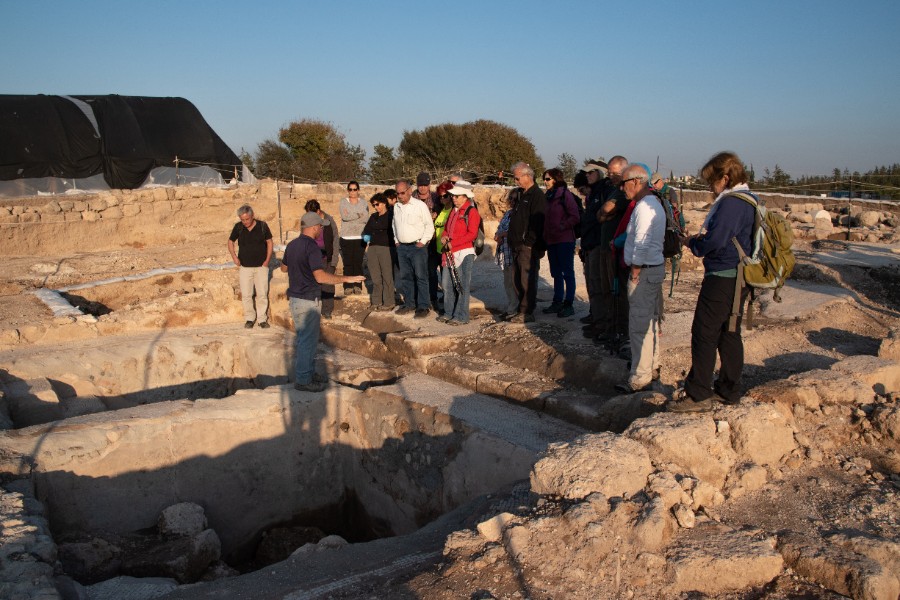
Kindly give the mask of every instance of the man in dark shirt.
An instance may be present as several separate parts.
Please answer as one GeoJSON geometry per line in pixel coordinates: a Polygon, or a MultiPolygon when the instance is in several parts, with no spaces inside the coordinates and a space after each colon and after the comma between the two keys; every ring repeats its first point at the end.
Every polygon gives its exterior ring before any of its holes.
{"type": "Polygon", "coordinates": [[[514,281],[519,301],[518,313],[511,318],[511,322],[525,323],[534,321],[533,313],[536,305],[537,282],[540,260],[545,250],[543,235],[546,201],[545,193],[535,184],[534,169],[523,161],[512,166],[514,178],[521,191],[518,202],[511,215],[507,239],[513,254],[514,281]]]}
{"type": "Polygon", "coordinates": [[[593,338],[600,333],[603,316],[603,304],[602,289],[600,283],[601,271],[598,263],[601,228],[601,223],[597,220],[597,215],[603,203],[603,194],[606,188],[608,166],[604,161],[595,160],[586,165],[583,169],[586,173],[587,181],[590,190],[586,197],[585,210],[582,216],[581,254],[586,266],[585,271],[586,284],[590,306],[590,315],[582,321],[587,324],[584,329],[584,335],[589,338],[593,338]]]}
{"type": "Polygon", "coordinates": [[[608,177],[601,207],[596,217],[600,223],[600,233],[599,244],[596,250],[600,276],[602,310],[595,340],[601,342],[612,340],[622,341],[627,338],[629,306],[625,290],[627,283],[624,271],[618,269],[610,244],[629,203],[619,186],[622,181],[622,173],[629,163],[625,157],[617,155],[610,159],[608,165],[608,177]]]}
{"type": "Polygon", "coordinates": [[[339,276],[326,272],[321,250],[315,242],[323,227],[330,224],[314,212],[308,212],[301,218],[301,235],[287,245],[280,270],[288,273],[289,281],[287,295],[296,333],[296,352],[294,369],[295,381],[294,388],[301,391],[318,392],[325,390],[327,379],[315,374],[315,357],[320,331],[321,301],[321,284],[361,283],[365,281],[365,275],[339,276]]]}
{"type": "Polygon", "coordinates": [[[272,255],[273,243],[271,231],[265,222],[256,220],[251,206],[245,204],[236,211],[241,222],[235,224],[228,240],[228,249],[233,261],[239,268],[239,278],[245,322],[245,328],[251,329],[257,320],[260,328],[268,328],[268,313],[269,263],[272,255]],[[235,253],[235,242],[238,242],[238,251],[235,253]],[[254,306],[254,290],[257,298],[254,306]]]}

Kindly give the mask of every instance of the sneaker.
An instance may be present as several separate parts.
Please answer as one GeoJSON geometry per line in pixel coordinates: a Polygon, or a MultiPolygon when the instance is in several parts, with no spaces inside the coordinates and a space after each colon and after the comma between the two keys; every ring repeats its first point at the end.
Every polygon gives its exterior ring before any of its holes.
{"type": "Polygon", "coordinates": [[[247,329],[252,329],[254,326],[254,322],[252,321],[246,321],[244,327],[247,329]]]}
{"type": "Polygon", "coordinates": [[[561,309],[558,311],[557,316],[559,318],[566,318],[574,315],[574,309],[572,305],[563,305],[561,309]]]}
{"type": "Polygon", "coordinates": [[[550,314],[557,313],[563,308],[563,304],[555,301],[541,311],[545,314],[550,314]]]}
{"type": "Polygon", "coordinates": [[[682,413],[691,412],[706,412],[712,410],[712,401],[708,399],[701,401],[694,401],[682,388],[675,391],[672,402],[667,404],[667,410],[670,412],[682,413]]]}
{"type": "Polygon", "coordinates": [[[258,327],[262,329],[268,329],[270,326],[268,322],[262,322],[258,324],[258,327]]]}
{"type": "Polygon", "coordinates": [[[425,318],[429,315],[430,311],[426,308],[422,308],[424,309],[416,309],[415,311],[414,318],[418,319],[425,318]]]}
{"type": "Polygon", "coordinates": [[[326,388],[326,384],[323,382],[318,382],[313,380],[306,384],[294,383],[294,389],[299,391],[316,393],[324,391],[326,388]]]}
{"type": "Polygon", "coordinates": [[[414,312],[415,308],[405,306],[401,306],[400,308],[395,311],[395,314],[400,315],[405,315],[414,312]]]}

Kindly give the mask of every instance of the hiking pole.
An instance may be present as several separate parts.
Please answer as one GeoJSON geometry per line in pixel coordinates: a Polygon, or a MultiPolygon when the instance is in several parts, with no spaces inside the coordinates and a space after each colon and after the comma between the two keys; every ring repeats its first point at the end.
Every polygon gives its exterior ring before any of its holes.
{"type": "Polygon", "coordinates": [[[452,281],[454,288],[458,294],[461,293],[462,287],[458,270],[456,266],[452,251],[445,249],[444,251],[447,256],[447,263],[450,270],[451,281],[452,281]]]}

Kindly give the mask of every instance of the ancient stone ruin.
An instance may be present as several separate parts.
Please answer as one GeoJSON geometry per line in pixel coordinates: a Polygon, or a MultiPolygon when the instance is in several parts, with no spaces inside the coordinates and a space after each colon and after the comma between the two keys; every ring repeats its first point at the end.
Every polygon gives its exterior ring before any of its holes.
{"type": "MultiPolygon", "coordinates": [[[[459,327],[369,310],[366,296],[339,296],[334,318],[324,322],[316,370],[331,380],[323,394],[296,392],[290,382],[293,345],[285,276],[272,272],[270,329],[243,329],[237,276],[224,246],[238,207],[248,201],[282,244],[296,235],[305,200],[315,198],[333,215],[343,185],[293,185],[268,181],[252,186],[170,188],[0,200],[0,512],[0,598],[838,598],[897,599],[900,594],[900,244],[895,205],[771,195],[766,206],[784,213],[794,226],[799,265],[779,304],[763,295],[753,330],[745,331],[746,393],[740,404],[697,415],[668,414],[663,406],[690,366],[690,325],[702,271],[698,261],[685,256],[674,284],[667,279],[662,374],[652,391],[622,395],[613,389],[626,373],[625,360],[580,335],[586,304],[581,279],[574,318],[541,315],[530,325],[502,323],[503,289],[490,247],[475,263],[471,324],[459,327]]],[[[491,238],[506,190],[486,185],[475,190],[491,238]]],[[[685,192],[681,205],[694,231],[713,197],[706,193],[685,192]]],[[[550,300],[546,262],[538,300],[550,300]]]]}

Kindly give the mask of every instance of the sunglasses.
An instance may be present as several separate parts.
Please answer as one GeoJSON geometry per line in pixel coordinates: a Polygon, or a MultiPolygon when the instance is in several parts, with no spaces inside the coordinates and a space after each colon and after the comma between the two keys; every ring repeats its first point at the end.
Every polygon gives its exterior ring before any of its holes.
{"type": "Polygon", "coordinates": [[[542,181],[553,181],[553,178],[548,177],[546,177],[542,179],[544,180],[542,181]]]}
{"type": "Polygon", "coordinates": [[[625,184],[631,181],[639,181],[642,179],[638,177],[634,178],[631,178],[623,180],[619,185],[620,188],[624,188],[625,184]]]}
{"type": "Polygon", "coordinates": [[[372,204],[370,205],[375,206],[380,205],[385,203],[374,201],[370,203],[372,204]]]}
{"type": "Polygon", "coordinates": [[[359,188],[348,188],[349,193],[350,192],[354,192],[359,191],[359,188]]]}

